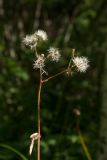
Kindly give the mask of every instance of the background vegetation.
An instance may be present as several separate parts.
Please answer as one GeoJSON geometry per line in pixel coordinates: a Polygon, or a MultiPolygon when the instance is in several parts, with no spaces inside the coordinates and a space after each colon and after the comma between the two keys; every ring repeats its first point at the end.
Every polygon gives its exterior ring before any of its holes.
{"type": "MultiPolygon", "coordinates": [[[[74,74],[70,77],[66,76],[60,77],[49,82],[42,87],[41,108],[41,156],[42,160],[50,159],[53,160],[85,160],[86,158],[79,139],[78,133],[76,128],[77,124],[77,117],[75,114],[75,109],[79,109],[81,113],[79,118],[81,131],[90,152],[93,160],[97,159],[99,153],[100,141],[99,135],[101,130],[100,127],[100,120],[103,115],[101,114],[102,102],[102,84],[106,57],[107,43],[107,19],[107,0],[67,0],[69,1],[61,0],[43,0],[39,1],[35,0],[0,0],[0,76],[0,160],[16,160],[21,158],[16,153],[7,147],[2,145],[1,144],[5,144],[11,146],[18,151],[19,151],[29,159],[28,151],[30,142],[29,136],[37,129],[37,93],[39,80],[38,71],[32,69],[32,63],[34,59],[33,52],[27,49],[26,50],[22,44],[22,39],[26,34],[30,34],[39,28],[45,30],[48,34],[50,38],[49,44],[53,45],[61,49],[62,61],[59,65],[53,63],[48,69],[51,76],[66,65],[71,54],[71,49],[75,48],[79,55],[87,56],[90,61],[90,67],[87,73],[83,74],[74,74]]],[[[36,145],[31,159],[36,159],[36,145]]],[[[41,49],[44,51],[47,46],[43,45],[41,49]]]]}

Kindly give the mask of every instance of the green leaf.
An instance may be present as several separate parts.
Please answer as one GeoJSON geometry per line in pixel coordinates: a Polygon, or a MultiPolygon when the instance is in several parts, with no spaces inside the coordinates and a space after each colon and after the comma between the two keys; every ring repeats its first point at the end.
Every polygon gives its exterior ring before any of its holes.
{"type": "Polygon", "coordinates": [[[28,160],[24,155],[17,150],[10,146],[5,144],[0,144],[0,147],[7,149],[13,152],[19,156],[19,158],[20,156],[22,160],[28,160]]]}

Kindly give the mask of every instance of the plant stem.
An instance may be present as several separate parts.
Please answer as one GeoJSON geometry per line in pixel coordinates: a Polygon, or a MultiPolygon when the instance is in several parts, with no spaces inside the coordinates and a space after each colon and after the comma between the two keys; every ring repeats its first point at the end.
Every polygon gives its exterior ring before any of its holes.
{"type": "Polygon", "coordinates": [[[46,82],[51,79],[66,72],[68,70],[66,69],[58,73],[53,76],[50,77],[44,80],[42,80],[42,74],[40,69],[40,79],[38,93],[38,160],[40,160],[40,135],[41,137],[40,132],[40,101],[41,93],[42,83],[45,82],[46,82]]]}
{"type": "Polygon", "coordinates": [[[40,160],[40,99],[41,91],[42,83],[42,79],[40,75],[40,80],[38,92],[38,160],[40,160]]]}
{"type": "Polygon", "coordinates": [[[78,132],[80,140],[80,142],[82,146],[86,156],[88,160],[92,160],[91,156],[86,145],[83,137],[81,132],[79,128],[78,127],[78,132]]]}
{"type": "Polygon", "coordinates": [[[42,83],[46,82],[53,78],[58,76],[68,71],[67,70],[67,69],[64,70],[48,78],[43,80],[42,83]]]}
{"type": "Polygon", "coordinates": [[[35,48],[35,55],[37,59],[38,57],[37,48],[35,48]]]}
{"type": "Polygon", "coordinates": [[[74,59],[75,48],[74,50],[73,48],[72,53],[68,66],[68,70],[69,69],[72,61],[72,56],[74,59]]]}

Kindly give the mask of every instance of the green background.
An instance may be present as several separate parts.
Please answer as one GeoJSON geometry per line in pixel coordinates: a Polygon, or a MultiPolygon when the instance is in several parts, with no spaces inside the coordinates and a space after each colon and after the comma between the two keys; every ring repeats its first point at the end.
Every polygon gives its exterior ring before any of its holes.
{"type": "Polygon", "coordinates": [[[29,156],[30,135],[34,132],[37,132],[37,94],[39,82],[39,72],[33,69],[32,65],[34,60],[34,52],[23,46],[22,41],[26,34],[32,34],[38,29],[42,29],[46,31],[49,37],[48,43],[40,45],[40,51],[44,51],[51,45],[59,48],[62,56],[62,60],[59,64],[55,63],[50,63],[46,68],[50,76],[59,71],[63,70],[67,65],[71,54],[72,48],[75,48],[77,55],[89,57],[90,65],[88,70],[85,74],[75,73],[71,76],[63,75],[44,84],[42,88],[41,103],[41,159],[44,160],[48,159],[55,160],[83,160],[87,159],[80,142],[77,130],[77,122],[79,118],[80,128],[83,136],[93,160],[97,160],[97,156],[99,143],[99,134],[100,128],[99,128],[101,113],[100,113],[102,101],[101,81],[104,69],[104,61],[107,48],[107,25],[107,8],[107,0],[101,0],[44,0],[40,1],[34,0],[1,0],[0,3],[0,146],[0,160],[17,160],[22,159],[13,151],[11,151],[1,144],[5,144],[11,146],[15,149],[23,154],[26,158],[35,160],[37,156],[37,143],[36,141],[31,158],[29,156]],[[75,114],[75,109],[80,109],[81,114],[78,118],[75,114]]]}

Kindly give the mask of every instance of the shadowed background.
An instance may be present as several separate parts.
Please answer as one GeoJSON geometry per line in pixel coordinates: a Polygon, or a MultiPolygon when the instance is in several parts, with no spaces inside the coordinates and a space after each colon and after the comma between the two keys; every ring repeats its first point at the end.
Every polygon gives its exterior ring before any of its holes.
{"type": "MultiPolygon", "coordinates": [[[[66,67],[71,55],[72,48],[75,48],[78,56],[87,56],[90,62],[90,67],[85,74],[76,73],[71,76],[64,75],[50,81],[43,86],[41,100],[41,159],[44,160],[48,159],[55,160],[85,160],[86,156],[80,142],[77,130],[77,121],[79,118],[80,128],[93,160],[105,160],[107,156],[107,129],[106,125],[107,121],[107,107],[106,103],[107,99],[106,75],[107,67],[107,59],[106,55],[107,47],[107,18],[107,0],[80,0],[82,1],[74,0],[43,0],[39,1],[35,0],[0,0],[0,146],[0,160],[15,160],[20,159],[18,155],[2,146],[1,144],[5,144],[12,147],[18,151],[19,151],[29,159],[29,155],[28,153],[30,141],[29,135],[37,131],[37,93],[39,81],[39,75],[38,71],[32,69],[32,64],[34,60],[34,52],[23,46],[22,41],[26,34],[34,33],[37,29],[41,29],[45,30],[50,38],[47,44],[41,45],[41,50],[44,52],[50,44],[51,45],[59,48],[62,56],[62,60],[59,64],[55,63],[50,64],[46,69],[50,75],[52,75],[66,67]],[[75,113],[76,110],[80,110],[81,114],[78,118],[75,113]]],[[[35,160],[37,152],[36,150],[37,145],[36,142],[31,159],[35,160]]]]}

